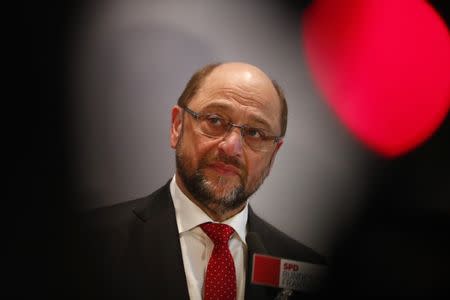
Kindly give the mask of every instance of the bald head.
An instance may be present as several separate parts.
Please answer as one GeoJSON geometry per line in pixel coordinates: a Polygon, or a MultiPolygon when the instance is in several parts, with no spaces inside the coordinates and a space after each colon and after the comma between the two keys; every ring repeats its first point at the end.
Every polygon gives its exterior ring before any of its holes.
{"type": "Polygon", "coordinates": [[[269,95],[271,101],[266,101],[264,105],[268,105],[269,110],[279,112],[281,136],[285,135],[287,124],[287,106],[284,94],[276,82],[266,75],[262,70],[255,66],[250,64],[239,62],[229,62],[227,63],[219,63],[207,65],[200,69],[191,77],[177,103],[180,107],[186,107],[199,92],[204,92],[222,90],[234,90],[238,89],[244,95],[248,95],[248,99],[252,99],[255,95],[260,94],[269,95]]]}
{"type": "Polygon", "coordinates": [[[205,80],[205,84],[209,84],[213,82],[218,79],[225,79],[232,84],[249,84],[254,85],[259,84],[263,89],[265,84],[267,91],[271,90],[271,93],[276,92],[271,82],[272,82],[270,78],[260,69],[255,66],[246,63],[236,62],[231,62],[218,65],[212,70],[209,75],[205,80]]]}

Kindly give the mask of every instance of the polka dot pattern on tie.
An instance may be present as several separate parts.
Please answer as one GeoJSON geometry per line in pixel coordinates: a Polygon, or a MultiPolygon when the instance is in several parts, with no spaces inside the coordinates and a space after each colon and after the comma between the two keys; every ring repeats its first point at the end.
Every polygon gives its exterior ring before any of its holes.
{"type": "Polygon", "coordinates": [[[207,268],[204,285],[204,300],[232,300],[236,299],[236,273],[233,259],[229,249],[228,243],[231,236],[234,232],[233,228],[225,224],[209,223],[205,223],[200,226],[202,229],[214,243],[213,251],[208,263],[207,268]]]}

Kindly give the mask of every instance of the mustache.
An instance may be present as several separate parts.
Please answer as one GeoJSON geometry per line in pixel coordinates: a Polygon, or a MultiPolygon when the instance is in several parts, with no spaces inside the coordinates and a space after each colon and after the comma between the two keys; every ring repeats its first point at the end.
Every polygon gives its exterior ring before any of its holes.
{"type": "Polygon", "coordinates": [[[220,162],[226,164],[231,165],[235,167],[241,171],[241,176],[246,174],[245,168],[245,164],[238,158],[233,156],[227,156],[226,154],[220,153],[215,156],[207,157],[205,157],[200,163],[200,168],[206,167],[211,164],[216,162],[220,162]]]}
{"type": "Polygon", "coordinates": [[[222,163],[231,165],[241,170],[244,167],[242,162],[238,158],[230,156],[225,155],[220,153],[214,161],[217,162],[222,162],[222,163]]]}

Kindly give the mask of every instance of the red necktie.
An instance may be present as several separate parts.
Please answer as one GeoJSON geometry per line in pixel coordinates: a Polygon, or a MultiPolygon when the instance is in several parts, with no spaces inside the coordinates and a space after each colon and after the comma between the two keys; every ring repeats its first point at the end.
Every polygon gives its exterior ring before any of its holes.
{"type": "Polygon", "coordinates": [[[202,229],[214,243],[213,251],[208,263],[204,284],[204,300],[227,300],[236,299],[236,273],[233,259],[228,246],[228,242],[234,231],[230,226],[224,224],[210,223],[205,223],[200,226],[202,229]]]}

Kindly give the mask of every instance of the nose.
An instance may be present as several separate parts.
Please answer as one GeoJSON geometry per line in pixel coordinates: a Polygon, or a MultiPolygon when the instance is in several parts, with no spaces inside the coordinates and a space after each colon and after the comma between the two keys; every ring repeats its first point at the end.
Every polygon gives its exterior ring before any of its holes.
{"type": "Polygon", "coordinates": [[[227,135],[222,139],[218,146],[220,150],[222,150],[226,155],[231,156],[240,156],[242,155],[243,147],[243,142],[241,133],[240,128],[234,127],[232,128],[231,128],[227,135]]]}

